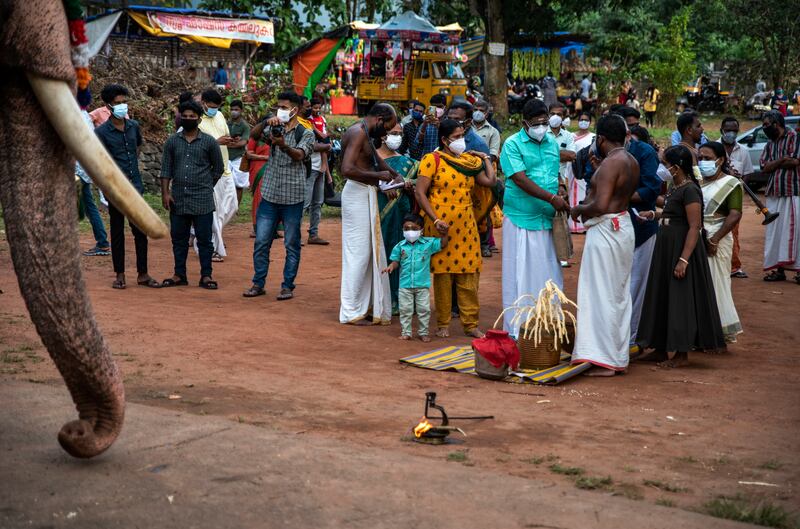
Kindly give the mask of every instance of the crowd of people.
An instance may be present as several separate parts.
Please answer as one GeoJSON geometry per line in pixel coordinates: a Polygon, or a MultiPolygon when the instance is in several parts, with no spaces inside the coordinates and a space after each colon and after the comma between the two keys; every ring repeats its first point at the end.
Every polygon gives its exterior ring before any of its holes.
{"type": "MultiPolygon", "coordinates": [[[[471,104],[436,94],[428,102],[409,101],[407,116],[400,120],[393,105],[378,103],[342,136],[342,254],[340,323],[360,325],[389,324],[394,315],[400,315],[402,340],[412,339],[412,315],[417,314],[419,339],[430,342],[431,288],[433,292],[436,337],[449,337],[451,318],[458,317],[465,336],[481,337],[479,283],[483,260],[497,252],[492,229],[502,223],[502,301],[506,308],[528,293],[535,296],[548,280],[563,288],[563,274],[553,227],[556,214],[569,215],[569,232],[585,235],[577,292],[578,310],[573,362],[591,362],[594,374],[610,376],[627,369],[631,350],[650,351],[639,358],[669,366],[686,365],[689,351],[721,352],[742,330],[731,292],[731,277],[746,277],[738,257],[737,227],[742,215],[743,190],[740,178],[753,170],[748,158],[735,141],[740,124],[733,116],[723,119],[718,142],[708,140],[698,115],[690,111],[677,116],[675,144],[663,150],[651,141],[638,109],[624,103],[613,106],[595,123],[590,111],[579,112],[577,133],[566,130],[567,109],[559,102],[527,101],[522,111],[522,127],[503,142],[485,100],[471,104]]],[[[216,290],[212,263],[224,261],[223,228],[236,211],[244,188],[253,190],[253,277],[244,297],[264,296],[272,243],[282,236],[286,255],[278,300],[292,299],[301,259],[303,211],[309,211],[308,244],[329,244],[318,236],[324,185],[332,183],[331,143],[320,102],[286,92],[279,94],[275,111],[252,126],[244,121],[242,101],[231,101],[229,118],[222,116],[220,92],[210,88],[197,96],[182,94],[176,122],[178,129],[165,143],[160,177],[163,208],[169,211],[175,274],[159,283],[147,273],[147,238],[133,224],[138,284],[152,288],[188,285],[186,261],[192,246],[200,259],[200,287],[216,290]]],[[[800,269],[800,230],[793,229],[800,210],[800,139],[777,112],[768,112],[762,125],[769,140],[761,159],[762,170],[773,175],[766,193],[768,207],[781,215],[767,227],[764,256],[765,281],[786,280],[786,271],[800,269]]],[[[127,89],[111,84],[102,91],[103,105],[85,118],[139,193],[144,192],[137,158],[142,139],[138,123],[127,116],[127,89]]],[[[78,167],[83,197],[97,244],[85,255],[112,255],[117,289],[125,288],[124,216],[110,203],[111,245],[94,202],[89,177],[78,167]]],[[[515,338],[520,328],[508,314],[503,327],[515,338]]]]}

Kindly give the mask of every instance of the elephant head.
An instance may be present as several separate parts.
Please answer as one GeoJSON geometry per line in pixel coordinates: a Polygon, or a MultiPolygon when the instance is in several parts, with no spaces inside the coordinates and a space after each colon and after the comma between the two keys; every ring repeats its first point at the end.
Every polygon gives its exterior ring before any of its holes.
{"type": "Polygon", "coordinates": [[[0,197],[12,259],[21,292],[36,329],[65,382],[77,408],[79,418],[64,425],[57,436],[61,446],[74,457],[87,458],[100,454],[112,444],[121,430],[124,417],[124,390],[120,374],[95,320],[80,269],[74,172],[75,156],[109,199],[148,235],[158,238],[167,234],[167,228],[136,192],[82,120],[72,90],[76,76],[71,61],[67,20],[62,2],[57,0],[0,0],[0,99],[5,108],[0,113],[0,197]]]}

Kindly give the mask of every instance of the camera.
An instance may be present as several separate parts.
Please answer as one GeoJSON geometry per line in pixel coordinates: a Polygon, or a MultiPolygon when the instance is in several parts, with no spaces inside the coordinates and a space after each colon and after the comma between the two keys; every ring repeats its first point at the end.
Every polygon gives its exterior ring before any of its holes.
{"type": "Polygon", "coordinates": [[[282,125],[276,125],[271,127],[270,132],[271,136],[277,138],[282,137],[284,134],[285,130],[285,126],[281,124],[282,125]]]}

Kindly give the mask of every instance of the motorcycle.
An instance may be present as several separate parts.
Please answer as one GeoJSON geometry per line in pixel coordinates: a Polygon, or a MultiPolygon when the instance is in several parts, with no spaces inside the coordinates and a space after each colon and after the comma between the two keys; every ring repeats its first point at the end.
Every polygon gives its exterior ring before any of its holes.
{"type": "Polygon", "coordinates": [[[544,100],[543,91],[537,84],[530,83],[526,85],[524,94],[507,95],[507,99],[509,111],[510,114],[521,114],[524,106],[527,101],[534,99],[544,100]]]}

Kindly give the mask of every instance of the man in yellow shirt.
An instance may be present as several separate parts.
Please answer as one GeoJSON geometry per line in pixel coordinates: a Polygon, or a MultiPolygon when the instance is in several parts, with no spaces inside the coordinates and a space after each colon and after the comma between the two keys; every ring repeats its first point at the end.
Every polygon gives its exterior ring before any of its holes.
{"type": "Polygon", "coordinates": [[[199,126],[200,130],[216,139],[221,149],[225,169],[223,174],[214,188],[215,209],[213,223],[213,234],[214,252],[212,260],[216,262],[222,262],[227,254],[222,235],[223,227],[231,220],[238,210],[238,203],[235,184],[228,165],[229,156],[227,146],[235,142],[230,136],[226,120],[219,109],[222,103],[222,96],[214,89],[208,89],[201,94],[201,102],[204,112],[199,126]]]}
{"type": "Polygon", "coordinates": [[[654,127],[654,119],[657,109],[657,105],[660,95],[660,91],[651,83],[645,94],[644,108],[646,123],[648,127],[654,127]]]}

